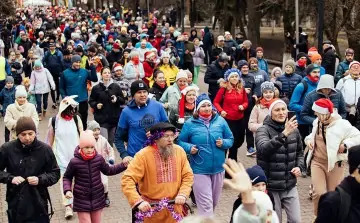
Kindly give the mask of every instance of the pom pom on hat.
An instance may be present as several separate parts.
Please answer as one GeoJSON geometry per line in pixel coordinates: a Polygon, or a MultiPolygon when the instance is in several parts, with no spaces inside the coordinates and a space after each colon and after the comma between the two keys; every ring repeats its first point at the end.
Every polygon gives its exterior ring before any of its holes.
{"type": "Polygon", "coordinates": [[[79,148],[81,149],[85,147],[95,147],[96,141],[93,135],[93,131],[89,130],[87,130],[82,132],[81,131],[79,142],[79,148]]]}
{"type": "Polygon", "coordinates": [[[230,68],[232,69],[228,69],[224,74],[224,77],[225,81],[229,81],[229,79],[232,75],[236,75],[240,78],[241,77],[241,73],[240,70],[239,70],[236,68],[230,68]]]}
{"type": "Polygon", "coordinates": [[[329,114],[333,113],[333,110],[334,106],[332,102],[329,99],[321,98],[319,99],[313,103],[312,110],[321,114],[329,114]]]}

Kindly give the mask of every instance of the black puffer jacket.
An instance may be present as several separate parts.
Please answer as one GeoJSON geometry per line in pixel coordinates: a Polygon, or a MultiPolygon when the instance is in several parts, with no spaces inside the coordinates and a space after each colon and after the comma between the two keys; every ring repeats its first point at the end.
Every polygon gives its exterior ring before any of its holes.
{"type": "Polygon", "coordinates": [[[150,87],[149,93],[156,95],[154,96],[156,99],[156,101],[159,101],[163,94],[167,88],[166,84],[164,88],[161,88],[155,81],[153,85],[151,89],[150,87]]]}
{"type": "Polygon", "coordinates": [[[220,78],[224,78],[224,73],[229,69],[230,69],[229,65],[227,65],[223,68],[219,65],[218,60],[215,60],[211,65],[207,67],[207,69],[205,73],[204,80],[205,83],[209,84],[208,93],[209,91],[209,96],[211,99],[212,100],[214,99],[219,89],[219,85],[217,82],[220,78]]]}
{"type": "Polygon", "coordinates": [[[295,176],[290,171],[295,167],[299,167],[303,171],[303,149],[301,137],[299,131],[297,130],[292,133],[284,140],[278,135],[283,132],[285,125],[277,123],[267,116],[264,121],[264,125],[257,130],[255,137],[257,152],[257,164],[264,170],[268,180],[268,190],[280,191],[289,190],[295,187],[297,181],[295,176]]]}
{"type": "Polygon", "coordinates": [[[0,148],[0,183],[7,184],[6,196],[6,200],[8,204],[8,215],[10,223],[39,222],[39,217],[48,215],[48,203],[49,195],[47,188],[57,183],[60,177],[60,170],[57,164],[56,159],[50,146],[36,139],[34,141],[31,145],[23,146],[19,139],[3,144],[0,148]],[[32,186],[26,181],[19,185],[15,185],[11,183],[15,176],[20,176],[25,179],[30,176],[37,176],[39,181],[37,186],[32,186]]]}
{"type": "Polygon", "coordinates": [[[112,83],[106,88],[104,84],[101,82],[92,88],[90,97],[89,101],[89,105],[94,109],[94,119],[102,126],[107,125],[111,127],[117,126],[120,115],[121,109],[120,105],[125,104],[125,98],[119,85],[115,83],[112,83]],[[112,95],[116,95],[117,99],[116,103],[112,103],[112,95]],[[104,105],[99,110],[96,105],[100,103],[104,105]]]}

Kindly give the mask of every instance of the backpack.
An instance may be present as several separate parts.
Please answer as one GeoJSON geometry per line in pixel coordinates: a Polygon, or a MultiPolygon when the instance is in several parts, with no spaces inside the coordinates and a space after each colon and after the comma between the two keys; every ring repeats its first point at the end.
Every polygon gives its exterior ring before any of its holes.
{"type": "Polygon", "coordinates": [[[345,223],[348,217],[351,205],[351,195],[347,192],[346,192],[340,185],[336,187],[336,191],[338,191],[340,195],[340,201],[339,208],[340,206],[338,218],[337,222],[341,223],[345,223]]]}
{"type": "MultiPolygon", "coordinates": [[[[73,118],[77,128],[77,131],[80,137],[80,133],[78,123],[78,116],[76,115],[74,116],[73,117],[73,118]]],[[[55,134],[55,127],[57,116],[53,116],[55,117],[52,117],[51,124],[54,131],[54,136],[55,134]]]]}

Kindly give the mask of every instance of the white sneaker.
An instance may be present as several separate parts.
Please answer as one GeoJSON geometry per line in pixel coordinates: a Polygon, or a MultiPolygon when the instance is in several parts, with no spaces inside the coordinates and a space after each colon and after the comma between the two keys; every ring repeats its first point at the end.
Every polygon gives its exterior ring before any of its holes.
{"type": "Polygon", "coordinates": [[[72,218],[73,216],[73,211],[71,207],[70,206],[66,206],[65,211],[65,218],[68,220],[72,218]]]}

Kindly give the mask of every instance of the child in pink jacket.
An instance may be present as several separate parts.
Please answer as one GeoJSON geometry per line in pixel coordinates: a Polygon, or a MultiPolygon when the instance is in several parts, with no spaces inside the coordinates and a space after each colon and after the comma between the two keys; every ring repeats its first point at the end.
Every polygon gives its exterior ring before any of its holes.
{"type": "MultiPolygon", "coordinates": [[[[93,134],[96,140],[95,148],[98,153],[99,154],[103,156],[103,157],[109,164],[114,165],[115,161],[115,158],[114,151],[110,144],[109,144],[107,139],[101,135],[100,134],[100,125],[94,120],[88,122],[87,129],[93,131],[93,134]]],[[[108,196],[108,178],[105,174],[101,174],[101,179],[104,186],[105,197],[106,201],[106,207],[109,207],[110,203],[110,200],[108,196]]]]}

